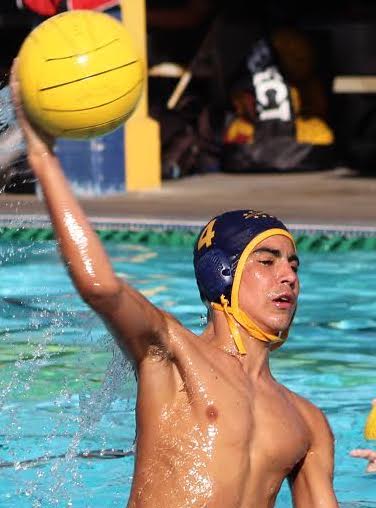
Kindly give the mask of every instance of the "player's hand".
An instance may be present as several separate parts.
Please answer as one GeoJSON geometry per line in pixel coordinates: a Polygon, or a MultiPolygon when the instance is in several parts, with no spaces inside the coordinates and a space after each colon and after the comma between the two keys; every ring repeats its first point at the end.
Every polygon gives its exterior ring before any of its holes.
{"type": "Polygon", "coordinates": [[[370,450],[372,449],[356,449],[349,452],[352,457],[360,458],[368,460],[368,464],[366,470],[367,472],[376,473],[376,451],[370,450]]]}
{"type": "Polygon", "coordinates": [[[17,59],[15,59],[13,63],[11,71],[10,84],[12,95],[12,99],[15,110],[18,123],[23,132],[23,133],[27,147],[28,157],[42,157],[53,154],[53,147],[55,142],[54,138],[32,124],[30,120],[27,116],[23,107],[20,91],[20,85],[17,74],[17,59]]]}

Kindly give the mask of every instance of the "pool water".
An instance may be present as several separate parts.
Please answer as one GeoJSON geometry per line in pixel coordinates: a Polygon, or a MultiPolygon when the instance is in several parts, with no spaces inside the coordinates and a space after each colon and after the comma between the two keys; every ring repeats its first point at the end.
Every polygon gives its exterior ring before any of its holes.
{"type": "MultiPolygon", "coordinates": [[[[0,243],[1,284],[0,342],[0,504],[2,508],[47,507],[51,506],[85,508],[124,507],[129,494],[133,465],[135,382],[131,368],[116,348],[101,322],[78,297],[57,254],[54,242],[32,243],[0,243]],[[131,452],[125,456],[110,459],[100,455],[100,451],[111,449],[131,452]]],[[[365,474],[365,462],[351,458],[347,453],[353,448],[373,445],[364,440],[362,433],[371,398],[376,397],[376,287],[375,254],[371,252],[302,254],[300,306],[287,344],[272,356],[272,370],[278,380],[315,403],[326,413],[336,438],[336,463],[335,486],[341,507],[376,507],[376,475],[365,474]]],[[[204,312],[194,281],[190,249],[116,244],[107,244],[107,248],[117,273],[137,287],[156,304],[172,312],[187,326],[199,334],[201,329],[200,317],[204,312]]],[[[288,489],[285,484],[277,500],[277,508],[288,508],[292,506],[288,489]]]]}

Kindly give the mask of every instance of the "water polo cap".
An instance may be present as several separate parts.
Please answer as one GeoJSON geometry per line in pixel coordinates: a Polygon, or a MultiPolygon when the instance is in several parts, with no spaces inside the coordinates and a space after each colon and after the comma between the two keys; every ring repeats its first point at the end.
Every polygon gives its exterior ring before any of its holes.
{"type": "Polygon", "coordinates": [[[290,239],[295,246],[294,240],[291,234],[280,220],[263,212],[259,212],[251,210],[238,210],[225,213],[214,218],[204,227],[195,244],[194,251],[194,266],[197,283],[201,298],[205,303],[209,302],[213,308],[224,312],[226,316],[232,336],[238,350],[242,354],[246,353],[238,328],[237,323],[244,327],[253,337],[266,342],[272,343],[272,349],[280,346],[287,339],[288,331],[279,335],[275,335],[267,333],[251,320],[248,315],[239,308],[239,291],[241,278],[245,264],[249,255],[260,242],[272,236],[282,235],[290,239]]]}

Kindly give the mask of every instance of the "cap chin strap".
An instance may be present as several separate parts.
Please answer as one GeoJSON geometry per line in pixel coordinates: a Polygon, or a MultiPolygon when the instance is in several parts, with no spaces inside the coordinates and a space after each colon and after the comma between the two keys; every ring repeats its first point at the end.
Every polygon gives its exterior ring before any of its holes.
{"type": "Polygon", "coordinates": [[[228,306],[229,302],[227,298],[223,295],[221,295],[221,305],[213,302],[211,304],[212,308],[218,310],[223,311],[226,317],[230,332],[239,353],[243,355],[247,353],[237,325],[238,324],[236,319],[233,315],[233,309],[228,306]]]}
{"type": "Polygon", "coordinates": [[[216,310],[223,311],[226,317],[230,332],[239,353],[243,355],[247,354],[238,326],[239,323],[252,337],[264,342],[272,343],[272,349],[275,349],[281,346],[287,338],[288,332],[285,332],[279,336],[279,335],[270,334],[264,331],[249,318],[244,312],[239,309],[237,311],[228,305],[229,303],[228,299],[223,294],[221,297],[221,304],[215,303],[211,303],[212,308],[216,310]]]}
{"type": "Polygon", "coordinates": [[[263,232],[252,239],[243,251],[239,259],[235,273],[231,294],[231,298],[232,306],[229,305],[229,300],[223,295],[220,297],[221,303],[212,302],[211,305],[213,309],[224,312],[230,329],[231,334],[239,353],[243,355],[247,353],[237,325],[241,325],[253,338],[272,344],[271,349],[273,350],[279,347],[284,343],[288,336],[288,330],[278,335],[270,334],[261,329],[257,324],[252,321],[246,313],[239,308],[239,301],[238,301],[241,278],[245,264],[250,254],[259,243],[272,236],[281,235],[290,239],[295,247],[295,243],[293,237],[288,231],[278,228],[274,228],[263,232]]]}

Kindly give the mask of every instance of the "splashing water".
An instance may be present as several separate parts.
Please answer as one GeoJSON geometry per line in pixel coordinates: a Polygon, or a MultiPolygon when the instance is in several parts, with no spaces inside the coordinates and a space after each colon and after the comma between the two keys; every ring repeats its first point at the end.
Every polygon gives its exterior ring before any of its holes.
{"type": "Polygon", "coordinates": [[[105,413],[120,412],[118,407],[113,408],[119,398],[131,399],[129,403],[124,402],[122,410],[128,406],[133,417],[134,397],[131,367],[98,320],[77,296],[62,266],[57,262],[54,242],[25,244],[16,242],[0,247],[0,263],[3,273],[3,285],[0,291],[2,305],[0,313],[0,367],[0,405],[1,414],[0,467],[14,486],[4,495],[10,506],[18,499],[17,506],[71,506],[75,495],[83,486],[83,477],[79,467],[83,458],[93,459],[132,456],[132,439],[119,440],[127,449],[112,443],[106,433],[96,435],[97,426],[105,413]],[[26,261],[30,270],[27,277],[22,269],[26,261]],[[30,421],[28,414],[31,404],[34,418],[30,421]],[[30,258],[36,260],[35,264],[30,263],[30,258]]]}
{"type": "Polygon", "coordinates": [[[28,184],[33,184],[35,179],[28,167],[25,155],[25,145],[22,133],[17,123],[14,109],[12,103],[10,90],[8,85],[2,86],[0,85],[0,193],[6,190],[10,191],[18,186],[28,184]]]}
{"type": "MultiPolygon", "coordinates": [[[[36,243],[14,242],[0,245],[0,260],[2,273],[0,319],[0,462],[2,478],[0,485],[0,505],[5,508],[71,506],[75,508],[124,507],[132,480],[133,460],[135,385],[130,366],[116,349],[101,323],[78,297],[56,253],[54,242],[36,243]],[[103,460],[121,456],[121,460],[103,460]]],[[[302,295],[296,320],[288,343],[273,355],[272,366],[275,377],[322,408],[328,417],[336,438],[336,466],[335,485],[341,506],[374,507],[374,478],[364,473],[365,464],[348,457],[351,448],[367,446],[362,437],[362,430],[371,399],[376,393],[376,363],[373,345],[375,330],[376,276],[374,272],[374,253],[354,252],[322,255],[308,254],[302,256],[302,295]]],[[[172,312],[189,328],[200,334],[200,315],[203,310],[196,290],[189,251],[169,247],[149,248],[144,246],[106,245],[118,276],[125,277],[151,298],[156,305],[172,312]]],[[[277,500],[277,508],[292,507],[289,495],[285,486],[277,500]]],[[[215,435],[209,428],[206,438],[208,454],[215,435]]]]}

